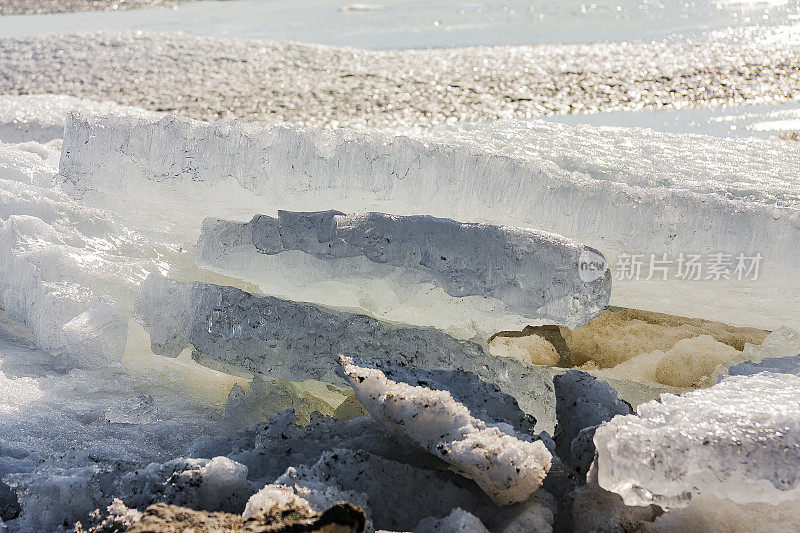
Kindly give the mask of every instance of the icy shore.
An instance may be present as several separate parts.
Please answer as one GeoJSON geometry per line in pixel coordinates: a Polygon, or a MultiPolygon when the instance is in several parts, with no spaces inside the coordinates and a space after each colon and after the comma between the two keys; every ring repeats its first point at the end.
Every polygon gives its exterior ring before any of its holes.
{"type": "MultiPolygon", "coordinates": [[[[724,509],[744,528],[755,529],[764,504],[775,503],[776,523],[797,527],[797,375],[764,373],[712,381],[733,362],[732,374],[761,368],[793,373],[797,334],[787,329],[768,331],[632,310],[608,310],[580,328],[546,328],[504,337],[459,339],[440,329],[369,316],[367,304],[356,312],[264,293],[226,256],[230,245],[246,245],[246,257],[304,253],[317,259],[343,251],[408,269],[405,253],[427,241],[438,283],[455,298],[492,296],[516,304],[541,290],[563,285],[572,294],[581,247],[569,239],[499,225],[562,231],[617,255],[628,245],[655,252],[724,249],[762,253],[771,261],[765,275],[791,289],[797,277],[797,154],[772,141],[729,142],[697,137],[528,123],[443,128],[405,136],[234,123],[206,124],[168,116],[98,116],[78,113],[67,116],[64,142],[0,145],[0,496],[0,517],[12,531],[57,531],[79,520],[89,527],[117,519],[146,525],[170,512],[243,523],[282,509],[298,513],[297,520],[318,520],[340,500],[352,502],[351,526],[421,532],[467,524],[477,531],[527,532],[617,526],[656,531],[682,531],[704,523],[721,531],[724,509]],[[527,355],[544,348],[550,365],[586,365],[596,376],[645,377],[650,383],[614,380],[532,364],[507,340],[500,357],[491,351],[499,339],[524,339],[527,355]],[[277,210],[334,209],[355,213],[393,211],[402,216],[291,215],[277,210]],[[472,275],[485,245],[499,262],[491,276],[472,275]],[[633,407],[667,389],[663,384],[701,389],[633,407]],[[223,273],[197,268],[217,252],[223,273]],[[398,248],[366,246],[363,239],[388,237],[398,248]],[[528,284],[517,258],[541,276],[528,284]],[[421,213],[471,222],[466,224],[415,216],[421,213]],[[520,286],[496,291],[495,280],[520,286]],[[451,267],[456,256],[466,272],[451,267]],[[418,223],[431,239],[420,238],[418,223]]],[[[713,306],[695,288],[682,309],[713,306]]],[[[720,302],[747,319],[736,293],[720,302]]],[[[768,316],[770,326],[786,319],[786,308],[768,316]]],[[[607,286],[588,305],[604,308],[607,286]]],[[[764,305],[770,295],[756,292],[749,296],[764,305]]]]}

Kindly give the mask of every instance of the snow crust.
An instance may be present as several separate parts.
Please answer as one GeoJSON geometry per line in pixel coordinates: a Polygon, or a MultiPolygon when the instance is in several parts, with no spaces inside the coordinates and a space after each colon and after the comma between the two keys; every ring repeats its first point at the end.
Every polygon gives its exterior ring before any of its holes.
{"type": "Polygon", "coordinates": [[[388,379],[381,370],[364,366],[343,355],[340,360],[358,398],[372,416],[383,423],[392,431],[411,439],[431,453],[438,454],[442,459],[473,480],[498,504],[507,505],[525,500],[540,487],[550,467],[551,454],[541,441],[531,442],[520,439],[521,435],[505,432],[498,424],[491,425],[474,417],[464,405],[454,400],[450,393],[421,386],[413,386],[388,379]]]}
{"type": "Polygon", "coordinates": [[[206,219],[198,245],[197,263],[215,271],[257,283],[266,294],[289,294],[295,298],[336,306],[358,308],[371,315],[461,333],[479,331],[484,339],[499,329],[518,327],[541,321],[576,327],[597,316],[608,303],[612,278],[601,253],[557,235],[523,228],[464,223],[427,216],[398,216],[375,213],[348,215],[333,211],[296,213],[278,210],[278,217],[256,216],[248,224],[206,219]]]}
{"type": "Polygon", "coordinates": [[[697,494],[728,499],[739,504],[776,505],[800,499],[800,486],[797,465],[800,460],[800,408],[796,399],[800,379],[796,375],[763,373],[752,376],[732,376],[711,387],[677,396],[669,394],[662,395],[661,401],[639,405],[636,415],[616,417],[596,430],[594,440],[598,454],[598,478],[600,486],[621,495],[627,505],[647,505],[653,503],[666,507],[685,507],[697,494]]]}

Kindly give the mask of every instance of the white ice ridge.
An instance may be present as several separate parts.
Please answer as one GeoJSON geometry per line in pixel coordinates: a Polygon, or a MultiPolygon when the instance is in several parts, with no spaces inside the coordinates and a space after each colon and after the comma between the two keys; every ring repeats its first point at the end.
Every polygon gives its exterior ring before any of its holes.
{"type": "Polygon", "coordinates": [[[731,376],[713,387],[680,395],[663,394],[660,402],[654,401],[638,406],[636,415],[618,416],[596,430],[594,440],[598,454],[598,482],[605,489],[620,494],[628,505],[656,504],[665,507],[684,507],[697,495],[730,500],[739,504],[758,503],[775,505],[800,499],[800,376],[765,372],[752,376],[731,376]]]}
{"type": "MultiPolygon", "coordinates": [[[[184,348],[193,347],[195,359],[202,364],[238,373],[263,374],[276,378],[296,381],[311,379],[339,385],[349,384],[339,369],[338,356],[343,353],[379,359],[396,366],[411,365],[430,370],[459,370],[472,373],[516,399],[522,411],[542,420],[551,420],[554,406],[550,382],[554,371],[548,368],[542,369],[513,359],[490,356],[478,343],[456,339],[434,328],[410,327],[382,322],[369,316],[339,311],[317,305],[252,294],[235,288],[205,283],[168,280],[154,272],[141,284],[141,293],[134,305],[135,317],[149,330],[152,351],[175,358],[184,348]]],[[[440,374],[441,379],[460,379],[456,375],[449,377],[440,374]]]]}
{"type": "Polygon", "coordinates": [[[480,320],[485,339],[500,329],[521,328],[537,320],[573,327],[582,325],[606,308],[611,290],[611,274],[600,252],[560,236],[531,229],[460,222],[428,216],[400,216],[377,213],[346,215],[337,211],[293,212],[279,210],[277,218],[257,214],[248,224],[206,218],[198,245],[197,263],[211,269],[256,283],[269,295],[284,286],[293,284],[297,293],[312,282],[325,283],[314,295],[319,303],[342,307],[343,286],[338,290],[329,287],[344,285],[353,291],[352,306],[376,317],[407,318],[416,325],[431,325],[450,331],[458,319],[449,318],[448,307],[456,307],[457,316],[465,315],[458,329],[467,331],[473,322],[480,320]]]}
{"type": "Polygon", "coordinates": [[[94,101],[67,95],[43,94],[32,94],[28,95],[0,95],[0,142],[9,143],[17,143],[27,141],[34,141],[42,143],[63,138],[65,117],[69,111],[77,110],[88,113],[111,114],[123,116],[160,117],[160,113],[123,105],[108,101],[94,101]]]}
{"type": "Polygon", "coordinates": [[[221,197],[238,197],[236,218],[287,210],[322,210],[334,207],[345,212],[391,212],[403,215],[424,213],[454,219],[537,228],[574,238],[602,250],[607,257],[623,252],[666,253],[761,253],[764,258],[762,277],[781,266],[795,271],[800,261],[800,199],[797,194],[800,155],[779,140],[727,140],[710,137],[649,132],[645,130],[581,127],[537,122],[510,122],[402,136],[345,130],[315,130],[234,122],[208,124],[170,117],[159,120],[71,114],[67,120],[60,178],[73,194],[85,198],[141,198],[143,210],[165,196],[181,198],[173,208],[190,203],[189,218],[214,210],[221,197]]]}
{"type": "Polygon", "coordinates": [[[489,424],[472,416],[468,408],[455,400],[449,392],[390,380],[380,369],[364,365],[347,356],[341,356],[340,361],[360,401],[371,415],[391,431],[412,440],[431,453],[439,457],[467,477],[472,479],[499,505],[508,505],[526,500],[539,489],[550,468],[552,456],[542,441],[531,442],[505,424],[489,424]]]}

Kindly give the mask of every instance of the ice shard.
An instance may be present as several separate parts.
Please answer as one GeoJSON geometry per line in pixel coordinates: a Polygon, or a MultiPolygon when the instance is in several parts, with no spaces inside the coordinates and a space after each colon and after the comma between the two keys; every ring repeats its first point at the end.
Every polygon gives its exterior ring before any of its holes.
{"type": "Polygon", "coordinates": [[[798,400],[799,376],[764,372],[753,376],[732,376],[711,387],[679,396],[663,394],[660,402],[650,402],[637,407],[638,415],[618,416],[596,430],[594,440],[598,454],[598,480],[601,487],[620,494],[627,505],[646,505],[654,503],[663,507],[684,507],[698,494],[732,501],[740,504],[757,503],[775,505],[800,499],[800,404],[798,400]]]}
{"type": "Polygon", "coordinates": [[[469,332],[477,327],[484,338],[503,328],[521,328],[537,321],[577,328],[599,314],[607,305],[611,288],[611,273],[600,252],[558,235],[526,228],[463,222],[423,215],[402,216],[374,213],[346,215],[337,211],[293,212],[280,210],[276,218],[259,214],[247,223],[207,218],[198,245],[198,263],[202,266],[256,283],[267,293],[301,297],[332,306],[344,298],[349,305],[377,317],[411,320],[416,325],[432,325],[447,331],[469,332]]]}
{"type": "Polygon", "coordinates": [[[391,380],[378,368],[354,361],[352,357],[342,356],[340,360],[358,398],[372,416],[393,432],[412,440],[424,449],[437,456],[467,477],[472,479],[498,504],[507,505],[524,501],[540,488],[550,468],[552,456],[543,442],[526,440],[531,436],[520,435],[504,424],[489,423],[474,417],[465,405],[455,400],[450,392],[391,380]]]}
{"type": "Polygon", "coordinates": [[[199,362],[213,367],[289,380],[314,379],[336,385],[348,384],[338,366],[338,356],[343,353],[379,359],[398,366],[411,365],[430,370],[464,370],[494,384],[516,399],[524,412],[545,420],[552,418],[554,403],[550,381],[554,370],[533,366],[508,358],[498,358],[488,355],[479,344],[454,338],[433,328],[411,327],[379,321],[371,317],[309,304],[249,293],[235,288],[203,283],[168,280],[156,273],[142,283],[142,291],[134,306],[135,317],[150,331],[151,347],[155,353],[175,357],[185,348],[192,347],[199,362]]]}

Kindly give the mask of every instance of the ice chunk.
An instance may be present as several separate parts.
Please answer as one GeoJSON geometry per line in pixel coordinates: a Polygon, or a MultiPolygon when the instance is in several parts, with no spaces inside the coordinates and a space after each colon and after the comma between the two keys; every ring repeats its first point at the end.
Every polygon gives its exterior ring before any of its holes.
{"type": "Polygon", "coordinates": [[[585,430],[595,427],[617,415],[626,415],[632,412],[630,405],[618,399],[617,392],[608,384],[580,371],[571,370],[553,377],[556,401],[556,415],[557,423],[554,436],[557,454],[570,466],[585,474],[594,456],[593,448],[588,454],[585,447],[581,443],[591,444],[591,431],[587,434],[585,430]],[[573,447],[581,457],[573,457],[573,447]],[[578,443],[574,441],[582,436],[578,443]]]}
{"type": "Polygon", "coordinates": [[[450,514],[443,518],[439,519],[431,517],[421,520],[414,529],[414,533],[455,533],[459,532],[476,533],[489,533],[481,521],[475,516],[459,508],[455,508],[450,514]]]}
{"type": "Polygon", "coordinates": [[[550,532],[553,518],[549,500],[544,492],[541,499],[536,496],[522,503],[506,508],[499,508],[474,486],[459,486],[443,472],[418,468],[386,459],[361,451],[336,449],[324,453],[313,465],[290,468],[274,483],[289,486],[303,498],[326,500],[325,493],[344,495],[361,502],[375,528],[410,532],[423,518],[447,516],[454,508],[463,508],[478,517],[493,530],[513,532],[550,532]]]}
{"type": "Polygon", "coordinates": [[[354,293],[353,304],[372,316],[410,317],[414,324],[469,331],[469,323],[479,320],[484,339],[502,326],[519,328],[537,320],[572,327],[580,326],[605,309],[611,290],[611,275],[605,260],[599,252],[554,234],[523,228],[466,223],[427,216],[399,216],[376,213],[348,215],[333,211],[315,212],[289,212],[280,210],[277,218],[261,215],[244,224],[207,218],[198,245],[198,264],[257,283],[267,294],[287,294],[286,285],[319,303],[343,306],[339,299],[345,287],[354,293]],[[438,318],[452,314],[464,315],[462,324],[453,324],[454,320],[438,318]],[[323,284],[317,290],[301,289],[311,283],[323,284]]]}
{"type": "Polygon", "coordinates": [[[134,307],[137,318],[150,330],[152,348],[155,353],[175,357],[186,347],[194,347],[196,360],[206,365],[225,368],[232,371],[264,374],[274,378],[298,381],[312,379],[338,385],[348,383],[338,372],[338,354],[359,354],[399,365],[409,364],[430,370],[461,370],[473,373],[485,381],[499,386],[503,392],[514,397],[523,411],[543,420],[551,419],[554,402],[550,389],[551,369],[529,366],[512,359],[491,357],[478,344],[456,339],[432,328],[417,328],[385,323],[366,316],[338,311],[311,304],[292,302],[268,296],[255,295],[234,288],[196,282],[177,282],[153,273],[142,285],[142,291],[134,307]]]}
{"type": "Polygon", "coordinates": [[[551,454],[541,441],[530,442],[499,424],[490,425],[472,416],[468,408],[455,400],[449,392],[420,386],[414,386],[388,379],[382,371],[355,363],[352,358],[342,356],[341,362],[361,402],[372,416],[383,423],[392,431],[411,439],[431,453],[436,454],[463,474],[472,479],[499,504],[506,505],[524,501],[540,487],[550,467],[551,454]]]}
{"type": "Polygon", "coordinates": [[[603,488],[620,494],[627,505],[646,505],[652,503],[666,507],[683,507],[697,494],[729,499],[740,504],[760,502],[773,505],[800,498],[800,404],[798,400],[799,377],[793,375],[762,373],[754,376],[732,376],[713,386],[679,396],[663,394],[660,401],[640,405],[637,409],[638,415],[619,416],[597,429],[594,440],[598,453],[598,481],[603,488]]]}
{"type": "Polygon", "coordinates": [[[800,333],[787,327],[782,327],[768,334],[761,344],[745,344],[743,351],[728,369],[721,368],[718,380],[723,379],[724,374],[737,375],[750,375],[765,371],[779,373],[800,374],[800,333]]]}
{"type": "Polygon", "coordinates": [[[800,355],[800,332],[787,327],[782,327],[768,334],[760,344],[754,343],[749,343],[744,346],[742,357],[757,363],[766,358],[773,358],[788,357],[800,355]]]}
{"type": "Polygon", "coordinates": [[[155,502],[161,502],[198,509],[239,513],[244,509],[245,502],[250,493],[247,477],[247,467],[226,457],[217,457],[213,459],[190,459],[184,458],[174,459],[163,464],[152,464],[141,470],[128,473],[121,477],[113,494],[122,499],[127,506],[142,509],[155,502]]]}
{"type": "Polygon", "coordinates": [[[224,455],[247,466],[250,478],[259,486],[271,483],[291,466],[314,463],[322,453],[334,447],[366,451],[385,458],[417,466],[443,466],[442,462],[427,454],[421,454],[410,441],[388,435],[384,427],[368,416],[364,416],[343,421],[313,413],[310,422],[304,426],[297,425],[294,413],[290,408],[282,413],[273,415],[266,424],[243,430],[232,436],[209,437],[198,439],[191,448],[190,455],[197,457],[210,457],[224,455]]]}
{"type": "Polygon", "coordinates": [[[523,412],[514,398],[502,392],[496,385],[484,382],[474,374],[457,370],[430,370],[409,366],[395,366],[379,360],[366,361],[362,360],[359,364],[379,369],[388,380],[416,387],[447,391],[455,401],[467,408],[472,416],[490,425],[502,424],[509,426],[522,435],[530,437],[533,433],[536,422],[535,418],[523,412]]]}
{"type": "Polygon", "coordinates": [[[751,375],[766,371],[771,373],[792,374],[800,376],[800,355],[788,357],[768,358],[763,359],[761,363],[746,362],[731,366],[728,371],[729,375],[751,375]]]}

